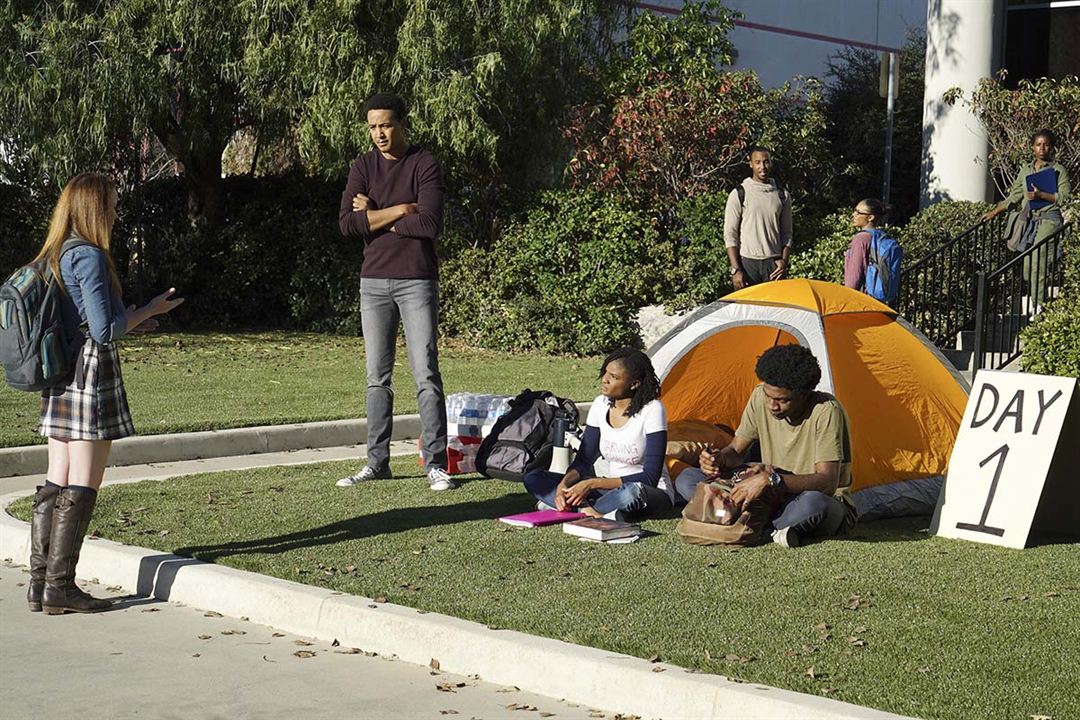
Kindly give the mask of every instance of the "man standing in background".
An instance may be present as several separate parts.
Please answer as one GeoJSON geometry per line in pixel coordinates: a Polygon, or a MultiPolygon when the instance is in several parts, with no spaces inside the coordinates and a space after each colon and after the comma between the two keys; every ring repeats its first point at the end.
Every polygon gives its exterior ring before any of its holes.
{"type": "Polygon", "coordinates": [[[735,289],[786,277],[792,242],[792,223],[790,195],[778,187],[771,177],[772,165],[771,153],[768,149],[754,146],[749,153],[750,175],[730,194],[726,205],[724,223],[724,237],[735,289]]]}
{"type": "Polygon", "coordinates": [[[437,348],[438,280],[435,242],[442,229],[444,186],[439,165],[430,153],[406,142],[406,104],[397,96],[381,92],[368,99],[363,112],[374,149],[357,157],[351,166],[339,213],[339,224],[343,236],[364,240],[364,256],[361,277],[361,318],[365,345],[367,384],[367,463],[360,471],[336,482],[341,488],[367,481],[391,477],[389,451],[393,417],[392,375],[398,326],[403,324],[410,367],[415,380],[422,435],[422,453],[430,489],[440,491],[458,487],[447,472],[447,416],[437,348]]]}

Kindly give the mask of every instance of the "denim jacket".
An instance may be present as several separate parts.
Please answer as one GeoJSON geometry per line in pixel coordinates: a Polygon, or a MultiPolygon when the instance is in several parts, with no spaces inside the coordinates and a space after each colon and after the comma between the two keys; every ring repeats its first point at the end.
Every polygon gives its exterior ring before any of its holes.
{"type": "Polygon", "coordinates": [[[61,307],[65,330],[69,338],[79,337],[81,325],[93,340],[102,344],[113,342],[125,334],[127,330],[126,313],[122,298],[111,289],[107,262],[104,251],[94,246],[79,246],[68,251],[61,257],[60,266],[61,276],[66,290],[61,307]]]}

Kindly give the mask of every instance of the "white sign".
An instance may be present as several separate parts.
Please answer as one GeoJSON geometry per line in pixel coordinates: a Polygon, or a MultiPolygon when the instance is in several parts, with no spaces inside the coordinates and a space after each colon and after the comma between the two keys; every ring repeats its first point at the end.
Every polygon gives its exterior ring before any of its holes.
{"type": "Polygon", "coordinates": [[[1076,378],[981,370],[977,373],[950,461],[945,485],[930,532],[938,535],[1023,549],[1035,524],[1040,530],[1076,532],[1080,515],[1080,399],[1076,378]]]}

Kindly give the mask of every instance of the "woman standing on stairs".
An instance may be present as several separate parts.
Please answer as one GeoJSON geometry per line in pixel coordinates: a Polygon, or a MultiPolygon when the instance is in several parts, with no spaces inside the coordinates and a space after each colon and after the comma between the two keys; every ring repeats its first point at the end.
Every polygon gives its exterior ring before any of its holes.
{"type": "Polygon", "coordinates": [[[54,276],[62,280],[61,308],[66,338],[81,339],[75,360],[75,375],[68,384],[51,387],[42,392],[40,433],[48,438],[48,480],[35,494],[31,533],[31,576],[27,596],[30,610],[53,614],[102,611],[111,602],[94,598],[76,587],[75,569],[103,477],[112,440],[134,434],[121,374],[116,340],[126,334],[147,332],[158,326],[154,317],[166,313],[184,300],[172,297],[174,288],[158,296],[141,308],[123,306],[120,283],[109,254],[111,230],[116,219],[117,189],[110,177],[88,172],[75,177],[66,185],[54,209],[46,239],[37,259],[47,259],[54,276]]]}

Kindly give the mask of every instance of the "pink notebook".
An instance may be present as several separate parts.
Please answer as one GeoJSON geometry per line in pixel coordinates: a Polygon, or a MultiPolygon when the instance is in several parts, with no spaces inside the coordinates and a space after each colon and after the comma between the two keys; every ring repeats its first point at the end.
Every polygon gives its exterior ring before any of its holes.
{"type": "Polygon", "coordinates": [[[551,525],[580,519],[584,516],[580,513],[576,512],[552,510],[541,510],[531,512],[512,515],[499,518],[500,522],[519,527],[537,527],[551,525]]]}

